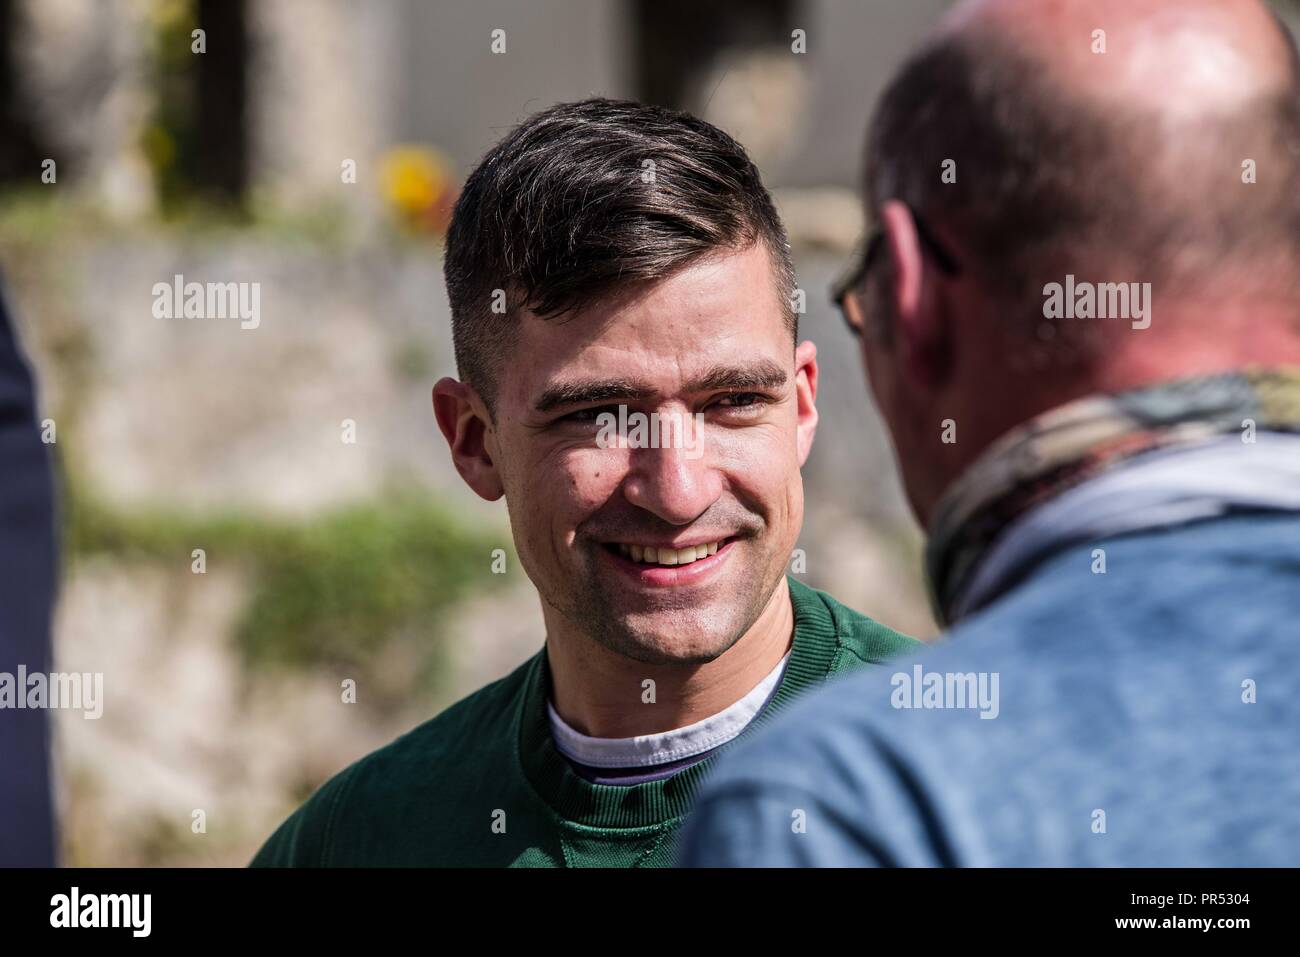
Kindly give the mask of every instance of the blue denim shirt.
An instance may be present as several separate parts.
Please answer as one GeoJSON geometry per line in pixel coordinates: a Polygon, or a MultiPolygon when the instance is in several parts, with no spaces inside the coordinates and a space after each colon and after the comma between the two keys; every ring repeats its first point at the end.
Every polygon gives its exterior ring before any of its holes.
{"type": "Polygon", "coordinates": [[[1294,866],[1300,863],[1300,514],[1244,513],[1070,546],[1044,561],[1013,589],[953,629],[941,644],[888,667],[845,677],[800,702],[725,758],[707,784],[680,841],[680,860],[687,865],[1294,866]],[[996,718],[971,693],[959,708],[959,689],[978,689],[963,676],[997,676],[996,718]]]}

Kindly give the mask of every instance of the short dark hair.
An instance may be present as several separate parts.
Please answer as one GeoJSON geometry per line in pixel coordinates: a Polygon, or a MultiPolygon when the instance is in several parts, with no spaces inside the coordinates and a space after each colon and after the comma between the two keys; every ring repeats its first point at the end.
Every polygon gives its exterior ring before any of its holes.
{"type": "Polygon", "coordinates": [[[703,256],[722,249],[744,250],[760,239],[769,248],[790,334],[797,340],[797,319],[793,306],[794,274],[785,230],[757,170],[741,145],[723,131],[687,113],[625,101],[596,98],[555,105],[526,119],[494,147],[470,175],[457,202],[446,241],[444,268],[451,310],[456,361],[461,378],[474,386],[492,411],[497,393],[497,372],[513,341],[521,307],[548,319],[581,307],[615,288],[662,279],[703,256]],[[493,296],[506,307],[493,311],[493,296]]]}
{"type": "Polygon", "coordinates": [[[1007,303],[1009,313],[1041,323],[1042,286],[1070,269],[1097,269],[1123,262],[1150,280],[1189,284],[1217,274],[1224,261],[1251,262],[1252,257],[1283,254],[1300,263],[1300,75],[1292,67],[1288,85],[1224,115],[1207,115],[1174,132],[1158,130],[1150,115],[1136,107],[1109,109],[1083,91],[1067,89],[1053,78],[1050,68],[989,30],[945,33],[914,54],[885,91],[868,133],[865,192],[873,216],[887,200],[901,200],[957,239],[964,264],[1007,303]],[[1258,184],[1234,190],[1244,157],[1256,157],[1260,171],[1258,184]],[[956,161],[956,183],[940,180],[944,162],[956,161]],[[1177,177],[1162,157],[1172,156],[1170,135],[1176,137],[1177,177]]]}

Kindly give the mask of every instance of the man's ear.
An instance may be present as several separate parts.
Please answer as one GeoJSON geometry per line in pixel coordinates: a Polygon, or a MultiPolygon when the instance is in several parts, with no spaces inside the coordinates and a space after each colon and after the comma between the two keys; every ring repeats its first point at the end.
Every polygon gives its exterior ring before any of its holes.
{"type": "Polygon", "coordinates": [[[816,345],[809,340],[798,344],[795,354],[795,388],[797,404],[797,450],[799,466],[803,467],[811,451],[819,418],[815,403],[819,376],[816,345]]]}
{"type": "Polygon", "coordinates": [[[896,320],[895,341],[902,372],[914,385],[931,390],[943,385],[951,373],[952,332],[945,297],[941,291],[942,274],[925,255],[911,211],[904,203],[892,199],[882,207],[881,218],[889,255],[888,293],[896,320]]]}
{"type": "Polygon", "coordinates": [[[460,475],[475,493],[489,501],[495,501],[503,495],[504,490],[488,441],[493,425],[485,405],[473,387],[452,378],[442,378],[433,387],[432,400],[437,422],[448,443],[453,461],[460,475]]]}

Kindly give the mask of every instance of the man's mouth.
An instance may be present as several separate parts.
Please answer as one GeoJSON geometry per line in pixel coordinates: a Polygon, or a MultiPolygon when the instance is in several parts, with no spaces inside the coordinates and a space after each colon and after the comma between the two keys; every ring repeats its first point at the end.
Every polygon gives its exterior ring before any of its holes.
{"type": "Polygon", "coordinates": [[[717,541],[676,548],[624,543],[609,543],[608,547],[634,562],[652,566],[678,566],[687,565],[716,554],[719,548],[724,546],[731,539],[725,538],[717,541]]]}

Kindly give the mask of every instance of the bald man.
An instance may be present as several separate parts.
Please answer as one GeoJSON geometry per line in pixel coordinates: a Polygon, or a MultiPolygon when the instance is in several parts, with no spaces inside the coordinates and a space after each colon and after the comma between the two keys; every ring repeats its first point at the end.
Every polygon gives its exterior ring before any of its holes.
{"type": "Polygon", "coordinates": [[[860,342],[874,397],[891,430],[909,500],[929,535],[926,562],[937,612],[951,628],[941,645],[879,673],[849,677],[812,696],[724,761],[699,802],[681,847],[686,864],[733,865],[1191,866],[1294,865],[1300,860],[1300,244],[1300,65],[1292,39],[1264,6],[1247,0],[987,0],[960,4],[888,87],[868,135],[865,205],[877,230],[835,294],[860,342]]]}

